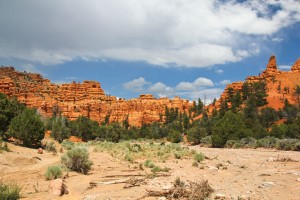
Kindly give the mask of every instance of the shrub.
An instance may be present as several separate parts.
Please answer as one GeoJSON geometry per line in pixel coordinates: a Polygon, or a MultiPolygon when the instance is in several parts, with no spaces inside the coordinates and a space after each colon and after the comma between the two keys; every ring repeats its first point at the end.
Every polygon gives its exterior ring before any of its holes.
{"type": "Polygon", "coordinates": [[[277,142],[278,140],[279,142],[279,139],[274,137],[267,136],[267,137],[257,140],[257,147],[270,148],[274,148],[277,142]]]}
{"type": "Polygon", "coordinates": [[[245,137],[247,135],[247,131],[246,126],[241,116],[230,111],[228,111],[224,116],[224,117],[218,120],[214,125],[212,131],[212,141],[213,147],[224,147],[224,146],[228,140],[238,140],[245,137]]]}
{"type": "Polygon", "coordinates": [[[242,138],[240,142],[242,146],[255,148],[257,146],[257,142],[256,139],[255,139],[251,137],[246,137],[248,138],[242,138]]]}
{"type": "Polygon", "coordinates": [[[21,198],[21,197],[20,193],[21,189],[18,185],[14,184],[6,184],[2,182],[0,182],[0,199],[3,200],[16,200],[21,198]]]}
{"type": "Polygon", "coordinates": [[[206,136],[207,136],[207,132],[205,128],[202,128],[198,125],[193,126],[191,129],[190,128],[187,132],[187,137],[188,141],[193,143],[195,144],[199,144],[202,138],[206,136]]]}
{"type": "Polygon", "coordinates": [[[169,134],[168,139],[173,143],[178,143],[182,141],[182,136],[180,132],[176,130],[171,130],[169,134]]]}
{"type": "Polygon", "coordinates": [[[26,108],[21,114],[14,118],[12,120],[9,127],[9,132],[10,136],[11,136],[22,141],[25,146],[34,146],[36,145],[43,139],[44,135],[44,129],[45,131],[44,125],[39,115],[37,115],[35,110],[26,108]]]}
{"type": "Polygon", "coordinates": [[[182,153],[180,152],[175,152],[174,155],[176,159],[181,159],[182,157],[182,153]]]}
{"type": "Polygon", "coordinates": [[[297,150],[296,144],[299,143],[299,140],[295,139],[280,139],[282,140],[278,140],[275,145],[275,148],[281,150],[287,150],[285,151],[291,150],[297,150]],[[296,149],[295,148],[296,146],[296,149]]]}
{"type": "Polygon", "coordinates": [[[144,166],[145,166],[149,168],[152,168],[156,165],[152,162],[154,161],[149,160],[146,160],[144,164],[144,166]]]}
{"type": "Polygon", "coordinates": [[[41,143],[42,147],[47,151],[52,152],[57,152],[56,146],[54,142],[55,141],[44,139],[43,139],[41,143]]]}
{"type": "Polygon", "coordinates": [[[194,156],[194,160],[199,163],[200,162],[204,160],[205,158],[204,154],[200,152],[201,153],[196,153],[194,156]]]}
{"type": "Polygon", "coordinates": [[[233,148],[237,141],[235,140],[228,140],[225,145],[226,148],[233,148]]]}
{"type": "Polygon", "coordinates": [[[87,174],[89,170],[90,170],[93,163],[90,159],[89,161],[89,154],[88,150],[84,147],[75,147],[72,149],[67,151],[61,158],[62,164],[63,164],[69,169],[73,171],[75,171],[79,173],[87,174]]]}
{"type": "Polygon", "coordinates": [[[167,167],[162,168],[158,166],[154,166],[151,171],[152,173],[163,172],[167,172],[171,169],[167,167]]]}
{"type": "Polygon", "coordinates": [[[2,142],[0,139],[0,154],[3,150],[4,151],[10,152],[11,151],[8,147],[6,142],[2,142]]]}
{"type": "Polygon", "coordinates": [[[61,178],[62,176],[62,170],[60,166],[49,166],[45,174],[46,180],[50,180],[58,178],[61,178]]]}
{"type": "Polygon", "coordinates": [[[126,153],[128,154],[125,154],[124,160],[129,162],[132,163],[133,163],[134,160],[131,154],[130,153],[126,153]]]}
{"type": "Polygon", "coordinates": [[[212,137],[211,136],[207,136],[203,138],[202,138],[200,142],[202,144],[205,146],[210,147],[212,147],[212,137]]]}
{"type": "Polygon", "coordinates": [[[295,143],[293,149],[295,151],[300,151],[300,141],[299,141],[295,143]]]}
{"type": "Polygon", "coordinates": [[[69,140],[64,140],[61,144],[62,146],[68,150],[72,149],[74,146],[74,142],[73,142],[69,140]]]}

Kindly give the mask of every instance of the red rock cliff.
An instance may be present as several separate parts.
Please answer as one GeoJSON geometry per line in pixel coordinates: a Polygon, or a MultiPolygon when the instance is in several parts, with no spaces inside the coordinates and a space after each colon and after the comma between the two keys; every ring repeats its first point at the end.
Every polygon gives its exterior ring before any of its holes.
{"type": "MultiPolygon", "coordinates": [[[[258,76],[248,76],[245,81],[250,82],[265,81],[267,84],[267,92],[266,90],[268,96],[266,100],[267,100],[268,104],[266,106],[272,107],[276,109],[282,108],[284,105],[284,100],[287,99],[290,103],[295,104],[299,103],[295,94],[296,85],[300,85],[300,59],[298,59],[292,67],[290,71],[281,71],[277,69],[276,58],[273,54],[270,58],[265,70],[258,76]]],[[[241,91],[244,81],[236,82],[227,85],[219,100],[215,104],[218,109],[220,106],[221,99],[224,100],[228,95],[229,88],[232,88],[234,92],[241,91]]],[[[213,109],[213,105],[209,105],[210,111],[213,109]]]]}
{"type": "Polygon", "coordinates": [[[37,108],[41,114],[50,117],[53,113],[58,112],[72,120],[73,120],[82,115],[88,117],[101,123],[107,115],[110,115],[110,122],[121,122],[128,117],[129,123],[135,126],[139,126],[143,123],[152,123],[160,120],[160,114],[164,114],[165,106],[172,108],[178,108],[181,112],[188,111],[191,105],[188,100],[184,100],[177,97],[173,99],[164,98],[156,99],[150,94],[144,94],[137,98],[128,100],[122,99],[117,99],[116,97],[106,95],[98,82],[94,81],[85,81],[82,83],[77,83],[75,82],[58,85],[51,83],[49,79],[44,79],[41,75],[32,73],[20,72],[16,71],[13,67],[0,67],[0,92],[4,93],[10,97],[16,96],[18,100],[30,107],[37,108]]]}

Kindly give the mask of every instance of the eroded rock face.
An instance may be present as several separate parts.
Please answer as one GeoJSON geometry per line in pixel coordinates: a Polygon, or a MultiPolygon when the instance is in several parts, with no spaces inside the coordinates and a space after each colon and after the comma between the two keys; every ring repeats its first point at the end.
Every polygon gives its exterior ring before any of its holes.
{"type": "Polygon", "coordinates": [[[299,58],[292,67],[291,70],[293,72],[300,72],[300,58],[299,58]]]}
{"type": "MultiPolygon", "coordinates": [[[[263,73],[257,76],[248,76],[245,81],[250,82],[248,83],[262,81],[266,82],[267,86],[267,94],[268,94],[267,98],[268,106],[278,109],[283,107],[285,98],[286,100],[287,98],[289,102],[293,104],[298,104],[297,99],[294,93],[296,86],[299,85],[300,77],[300,59],[298,59],[292,67],[291,71],[285,72],[287,71],[281,71],[277,69],[276,58],[273,54],[270,58],[265,70],[264,69],[263,73]]],[[[227,85],[224,91],[221,95],[221,98],[216,102],[215,107],[219,110],[221,102],[225,100],[229,95],[229,91],[234,94],[238,91],[242,92],[241,91],[244,82],[242,81],[231,83],[227,85]]],[[[211,110],[214,108],[211,105],[209,108],[211,110]]],[[[230,102],[229,105],[230,107],[230,102]]]]}
{"type": "Polygon", "coordinates": [[[279,72],[277,68],[276,59],[275,55],[272,55],[270,58],[265,70],[264,69],[263,73],[260,75],[265,78],[272,76],[276,74],[278,74],[278,72],[279,72]]]}
{"type": "Polygon", "coordinates": [[[37,108],[41,114],[49,117],[55,114],[61,113],[70,119],[73,120],[82,115],[90,118],[99,122],[99,123],[103,122],[106,116],[110,116],[110,122],[121,122],[128,118],[129,123],[135,126],[139,126],[143,123],[151,123],[160,121],[160,115],[164,114],[166,106],[170,108],[177,108],[182,112],[186,111],[187,112],[191,105],[188,100],[184,100],[178,97],[173,99],[163,98],[156,99],[150,94],[143,94],[138,98],[127,100],[123,98],[118,98],[105,94],[100,84],[96,81],[85,81],[82,83],[77,83],[75,82],[58,85],[51,83],[49,79],[44,79],[41,75],[37,74],[16,71],[13,67],[0,67],[0,92],[4,93],[10,97],[15,96],[20,101],[30,107],[37,108]]]}

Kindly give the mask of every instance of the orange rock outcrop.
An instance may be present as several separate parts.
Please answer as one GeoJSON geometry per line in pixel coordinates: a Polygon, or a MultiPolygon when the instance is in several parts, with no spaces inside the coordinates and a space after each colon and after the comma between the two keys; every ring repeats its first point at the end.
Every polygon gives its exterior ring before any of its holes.
{"type": "Polygon", "coordinates": [[[292,67],[291,70],[291,71],[296,72],[300,72],[300,58],[299,58],[292,67]]]}
{"type": "MultiPolygon", "coordinates": [[[[296,86],[300,84],[300,59],[298,59],[292,67],[290,71],[282,71],[278,70],[276,62],[276,58],[273,54],[270,58],[265,70],[264,69],[263,73],[257,76],[248,76],[245,81],[252,83],[251,82],[265,81],[267,85],[267,102],[268,102],[267,106],[277,109],[284,107],[284,100],[286,99],[292,104],[298,104],[297,100],[297,96],[295,93],[296,86]]],[[[219,109],[221,101],[228,97],[229,88],[232,88],[234,92],[241,91],[244,81],[238,81],[240,82],[235,82],[227,85],[224,91],[221,95],[221,98],[216,102],[215,106],[219,109]]],[[[214,106],[209,106],[209,109],[212,110],[214,106]]]]}
{"type": "Polygon", "coordinates": [[[191,105],[189,101],[176,97],[174,99],[162,98],[157,99],[150,94],[143,94],[139,97],[134,99],[126,100],[123,98],[118,98],[105,94],[99,82],[93,81],[85,81],[82,83],[78,83],[74,82],[57,85],[44,78],[39,74],[29,73],[16,71],[13,67],[2,67],[0,69],[0,92],[12,97],[16,97],[21,102],[25,104],[29,107],[36,108],[43,115],[49,117],[55,114],[60,113],[72,120],[73,120],[80,116],[86,116],[100,123],[104,121],[106,116],[110,116],[110,122],[121,122],[128,118],[129,123],[134,126],[139,126],[143,123],[152,123],[160,120],[160,115],[164,114],[166,106],[170,108],[177,108],[182,112],[186,111],[187,112],[191,105]]]}

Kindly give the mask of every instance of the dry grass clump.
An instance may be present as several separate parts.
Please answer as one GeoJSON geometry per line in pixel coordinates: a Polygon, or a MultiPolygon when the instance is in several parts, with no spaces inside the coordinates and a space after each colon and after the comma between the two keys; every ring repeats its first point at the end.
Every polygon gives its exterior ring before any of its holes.
{"type": "Polygon", "coordinates": [[[151,160],[164,162],[168,159],[176,157],[179,159],[187,158],[191,158],[194,153],[187,148],[182,147],[178,144],[166,144],[162,145],[158,143],[145,143],[133,141],[127,141],[116,143],[108,142],[98,142],[92,143],[95,152],[107,152],[114,157],[128,161],[132,162],[137,159],[147,159],[151,160]],[[130,159],[128,159],[128,155],[130,155],[130,159]]]}
{"type": "Polygon", "coordinates": [[[0,199],[3,200],[16,200],[21,198],[20,191],[21,193],[21,187],[20,187],[16,184],[8,184],[1,181],[0,184],[0,199]]]}
{"type": "Polygon", "coordinates": [[[0,153],[3,151],[10,152],[11,151],[8,147],[7,143],[6,142],[2,142],[0,137],[0,153]]]}
{"type": "Polygon", "coordinates": [[[62,170],[60,166],[49,166],[47,169],[47,170],[45,174],[46,180],[51,180],[59,178],[63,177],[62,176],[62,170]]]}
{"type": "Polygon", "coordinates": [[[41,141],[41,145],[46,151],[50,152],[57,153],[57,147],[54,141],[49,139],[44,139],[41,141]]]}

